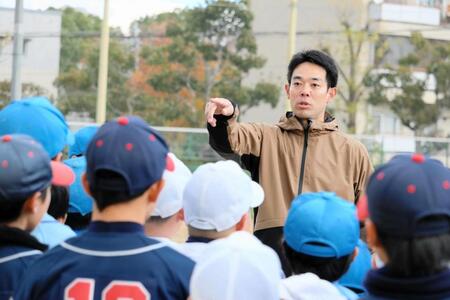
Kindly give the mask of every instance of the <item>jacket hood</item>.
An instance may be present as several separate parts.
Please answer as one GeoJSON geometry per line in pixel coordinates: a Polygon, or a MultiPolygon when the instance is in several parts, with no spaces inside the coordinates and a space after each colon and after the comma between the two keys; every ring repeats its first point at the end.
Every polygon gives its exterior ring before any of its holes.
{"type": "Polygon", "coordinates": [[[364,283],[369,295],[366,299],[450,299],[450,270],[448,269],[440,273],[425,277],[403,278],[395,277],[391,275],[388,268],[386,267],[376,270],[372,270],[368,272],[366,279],[364,283]]]}
{"type": "MultiPolygon", "coordinates": [[[[310,127],[310,133],[315,134],[319,134],[326,131],[334,131],[338,130],[338,126],[337,122],[333,116],[326,112],[325,114],[325,118],[324,122],[312,121],[310,127]]],[[[303,121],[295,117],[294,113],[292,111],[286,112],[285,116],[281,117],[280,121],[275,125],[284,130],[290,131],[294,131],[298,130],[303,132],[304,128],[301,122],[303,121]]]]}

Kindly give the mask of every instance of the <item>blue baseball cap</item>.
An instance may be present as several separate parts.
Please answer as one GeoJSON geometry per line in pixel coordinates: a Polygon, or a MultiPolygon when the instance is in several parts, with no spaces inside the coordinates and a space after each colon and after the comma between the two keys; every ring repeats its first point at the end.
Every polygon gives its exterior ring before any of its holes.
{"type": "Polygon", "coordinates": [[[51,184],[64,186],[68,186],[73,183],[75,176],[70,168],[59,162],[51,161],[49,155],[40,144],[29,136],[13,134],[14,135],[5,135],[0,137],[0,201],[6,201],[23,200],[30,196],[34,193],[43,190],[51,184]]]}
{"type": "Polygon", "coordinates": [[[44,97],[32,97],[24,99],[13,101],[0,111],[0,135],[9,134],[23,134],[31,136],[32,138],[41,143],[51,158],[54,158],[57,154],[63,150],[65,146],[73,143],[73,136],[64,118],[63,114],[44,97]]]}
{"type": "Polygon", "coordinates": [[[68,213],[80,213],[81,215],[85,215],[92,212],[93,201],[91,197],[87,194],[83,187],[81,177],[86,170],[86,158],[84,156],[76,157],[68,159],[63,162],[74,171],[76,177],[74,184],[70,186],[69,191],[69,204],[68,213]]]}
{"type": "MultiPolygon", "coordinates": [[[[387,163],[376,169],[369,179],[368,185],[366,190],[368,215],[379,231],[394,237],[410,238],[443,234],[450,232],[450,170],[439,161],[420,154],[410,154],[408,155],[398,155],[394,157],[387,163]],[[435,216],[442,218],[429,218],[435,216]]],[[[358,210],[362,210],[364,206],[363,200],[358,206],[358,210]]],[[[362,212],[358,215],[365,216],[362,212]]]]}
{"type": "Polygon", "coordinates": [[[366,292],[363,282],[365,278],[367,273],[371,268],[371,254],[369,249],[366,243],[359,239],[357,245],[359,251],[357,255],[350,265],[350,266],[346,273],[338,280],[340,284],[346,287],[351,289],[356,292],[360,295],[366,292]]]}
{"type": "MultiPolygon", "coordinates": [[[[100,182],[95,180],[97,171],[106,170],[111,171],[121,175],[126,182],[126,191],[128,196],[136,196],[143,192],[156,182],[162,178],[168,160],[168,146],[162,137],[141,118],[134,116],[129,116],[125,117],[120,117],[101,126],[89,145],[86,153],[87,165],[86,173],[88,181],[91,186],[99,186],[100,182]]],[[[123,189],[108,182],[104,182],[103,188],[116,190],[123,189]]]]}
{"type": "Polygon", "coordinates": [[[85,155],[88,145],[91,140],[95,134],[98,130],[99,126],[89,126],[79,129],[74,135],[74,144],[69,147],[69,151],[68,152],[69,158],[73,156],[85,155]]]}
{"type": "Polygon", "coordinates": [[[356,247],[359,237],[359,223],[357,219],[355,206],[331,192],[319,192],[317,193],[305,193],[298,196],[294,199],[289,210],[284,229],[284,237],[287,244],[295,251],[308,255],[320,257],[334,257],[339,258],[352,253],[356,247]]]}

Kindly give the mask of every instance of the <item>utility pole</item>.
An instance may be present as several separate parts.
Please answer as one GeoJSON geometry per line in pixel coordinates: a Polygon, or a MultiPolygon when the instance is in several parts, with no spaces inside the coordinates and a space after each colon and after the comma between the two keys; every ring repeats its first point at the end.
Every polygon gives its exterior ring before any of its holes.
{"type": "MultiPolygon", "coordinates": [[[[296,47],[296,43],[297,23],[297,0],[290,0],[290,25],[289,30],[288,51],[288,60],[290,60],[293,55],[294,55],[296,47]]],[[[286,111],[290,111],[291,109],[290,102],[288,98],[286,101],[286,111]]]]}
{"type": "Polygon", "coordinates": [[[11,86],[11,100],[21,99],[22,95],[22,85],[21,74],[23,51],[23,0],[16,0],[15,11],[15,23],[14,34],[13,57],[12,73],[11,86]]]}
{"type": "Polygon", "coordinates": [[[106,111],[107,91],[108,63],[109,41],[109,0],[104,0],[104,14],[102,23],[101,40],[100,49],[99,68],[97,92],[97,98],[96,121],[99,124],[103,124],[106,119],[106,111]]]}

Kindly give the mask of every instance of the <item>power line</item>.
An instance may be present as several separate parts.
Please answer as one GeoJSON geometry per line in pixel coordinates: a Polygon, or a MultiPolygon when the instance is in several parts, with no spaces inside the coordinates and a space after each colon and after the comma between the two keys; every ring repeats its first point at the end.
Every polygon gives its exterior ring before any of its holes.
{"type": "MultiPolygon", "coordinates": [[[[25,38],[100,38],[100,31],[81,31],[79,32],[66,33],[52,32],[32,32],[24,33],[25,38]]],[[[125,35],[121,33],[111,33],[109,37],[117,39],[134,39],[139,38],[143,39],[152,38],[164,38],[169,36],[165,34],[149,33],[141,33],[137,35],[125,35]]],[[[399,29],[379,32],[375,32],[382,35],[386,35],[405,32],[429,32],[450,31],[450,27],[433,27],[435,28],[411,29],[399,29]]],[[[296,36],[309,35],[327,35],[342,34],[344,30],[310,30],[306,31],[297,31],[296,36]]],[[[252,33],[256,36],[288,36],[288,31],[256,31],[252,33]]],[[[0,32],[0,38],[3,37],[11,36],[11,33],[7,32],[0,32]]]]}

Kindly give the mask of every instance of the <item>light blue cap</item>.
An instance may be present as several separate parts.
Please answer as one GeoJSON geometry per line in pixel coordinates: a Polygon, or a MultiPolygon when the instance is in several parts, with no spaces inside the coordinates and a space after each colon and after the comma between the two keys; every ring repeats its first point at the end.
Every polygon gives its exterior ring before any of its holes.
{"type": "Polygon", "coordinates": [[[57,154],[63,150],[65,146],[73,143],[73,136],[64,118],[63,114],[44,97],[33,97],[24,99],[13,101],[0,111],[0,135],[11,134],[25,134],[30,136],[41,143],[51,158],[54,158],[57,154]]]}
{"type": "Polygon", "coordinates": [[[284,237],[287,244],[296,251],[308,255],[320,257],[334,257],[339,258],[352,253],[356,247],[359,237],[359,223],[357,219],[355,206],[332,193],[326,192],[320,192],[316,193],[306,193],[295,198],[291,205],[284,228],[284,237]]]}
{"type": "Polygon", "coordinates": [[[69,151],[68,153],[69,157],[83,155],[85,155],[88,146],[93,137],[98,130],[99,126],[87,126],[80,129],[74,134],[75,140],[75,141],[72,146],[69,147],[69,151]]]}
{"type": "Polygon", "coordinates": [[[86,169],[86,160],[84,156],[80,156],[82,157],[77,157],[66,160],[64,162],[67,166],[71,167],[74,172],[76,176],[74,184],[71,185],[69,189],[69,206],[68,213],[80,213],[81,215],[85,215],[92,212],[93,201],[85,191],[82,184],[81,177],[86,169]]]}
{"type": "Polygon", "coordinates": [[[361,295],[366,291],[364,287],[363,282],[365,278],[367,273],[371,268],[371,254],[366,243],[359,239],[357,246],[359,250],[357,255],[351,264],[347,272],[339,279],[339,283],[344,286],[351,289],[361,295]]]}

